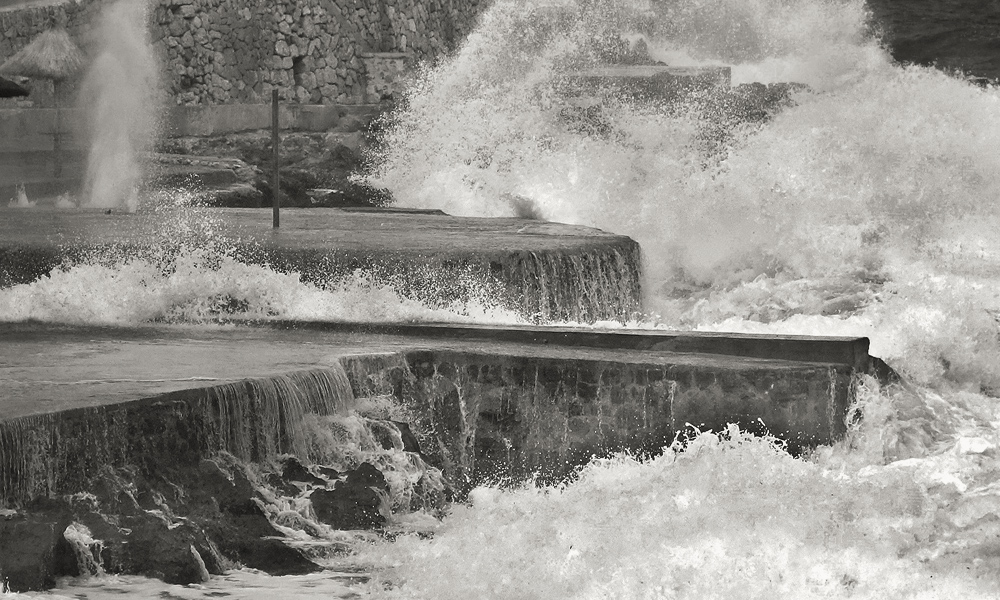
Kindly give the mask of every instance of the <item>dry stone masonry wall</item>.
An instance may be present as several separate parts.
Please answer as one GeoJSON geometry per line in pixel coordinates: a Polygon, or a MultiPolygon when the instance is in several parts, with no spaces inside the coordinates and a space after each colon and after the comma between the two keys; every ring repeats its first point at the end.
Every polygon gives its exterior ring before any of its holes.
{"type": "MultiPolygon", "coordinates": [[[[169,102],[183,105],[267,102],[274,87],[283,101],[316,104],[372,104],[393,91],[393,84],[401,77],[400,65],[433,59],[454,48],[474,24],[487,0],[149,0],[149,35],[163,63],[162,83],[169,102]]],[[[42,31],[54,25],[64,26],[85,52],[96,45],[91,33],[96,14],[112,0],[69,0],[63,3],[0,12],[0,61],[12,55],[42,31]]]]}

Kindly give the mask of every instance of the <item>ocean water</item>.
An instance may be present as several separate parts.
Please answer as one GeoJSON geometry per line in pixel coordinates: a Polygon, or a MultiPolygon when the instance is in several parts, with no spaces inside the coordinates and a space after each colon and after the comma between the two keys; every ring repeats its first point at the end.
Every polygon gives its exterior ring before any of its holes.
{"type": "Polygon", "coordinates": [[[1000,42],[996,35],[1000,22],[1000,3],[995,0],[870,0],[869,5],[875,17],[874,21],[896,60],[966,72],[974,76],[997,80],[1000,76],[1000,42]]]}
{"type": "MultiPolygon", "coordinates": [[[[846,440],[794,459],[770,441],[733,430],[703,433],[685,448],[672,447],[651,461],[619,456],[596,459],[565,485],[478,490],[441,520],[397,514],[398,525],[424,531],[388,542],[362,542],[347,564],[333,564],[326,577],[266,578],[244,572],[202,588],[179,588],[131,577],[69,581],[53,595],[94,598],[126,593],[149,597],[306,597],[316,593],[381,598],[992,598],[1000,596],[1000,210],[1000,92],[942,68],[899,63],[903,27],[884,14],[884,5],[854,0],[681,0],[665,3],[625,0],[591,3],[498,0],[456,55],[422,72],[404,108],[389,123],[384,159],[369,181],[390,188],[400,205],[442,209],[452,214],[509,216],[527,211],[551,220],[587,225],[633,236],[643,246],[647,316],[632,326],[869,336],[873,352],[902,374],[906,383],[886,387],[862,380],[855,422],[846,440]],[[560,84],[566,66],[584,63],[594,34],[607,29],[645,43],[651,56],[678,65],[732,65],[733,82],[806,83],[767,123],[739,122],[723,135],[711,126],[724,116],[698,103],[668,106],[609,98],[599,110],[603,133],[582,134],[566,126],[560,84]],[[336,575],[354,569],[368,574],[363,581],[336,575]],[[891,30],[896,58],[885,45],[891,30]]],[[[356,304],[378,305],[386,318],[408,318],[429,308],[408,304],[390,290],[350,282],[344,297],[296,282],[267,283],[283,276],[222,261],[199,262],[195,252],[186,267],[166,274],[139,261],[115,267],[78,266],[31,285],[0,290],[0,318],[114,321],[213,319],[212,298],[239,295],[251,313],[290,318],[339,318],[356,304]],[[101,287],[141,299],[120,308],[98,294],[92,302],[79,292],[101,287]]],[[[459,307],[460,318],[493,318],[459,307]]],[[[954,15],[961,6],[936,3],[954,15]]]]}

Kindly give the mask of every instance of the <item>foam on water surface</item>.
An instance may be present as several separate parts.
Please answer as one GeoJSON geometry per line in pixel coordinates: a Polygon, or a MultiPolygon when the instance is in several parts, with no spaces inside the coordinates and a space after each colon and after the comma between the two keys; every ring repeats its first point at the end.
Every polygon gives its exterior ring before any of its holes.
{"type": "Polygon", "coordinates": [[[85,324],[136,324],[153,321],[199,323],[228,318],[360,321],[464,321],[514,323],[523,321],[518,315],[492,305],[486,299],[435,306],[402,296],[390,285],[360,271],[321,286],[302,281],[299,273],[281,273],[265,266],[248,265],[227,254],[199,249],[186,249],[168,259],[123,258],[110,264],[104,261],[76,264],[52,271],[47,277],[31,283],[0,289],[0,320],[13,321],[33,320],[85,324]]]}

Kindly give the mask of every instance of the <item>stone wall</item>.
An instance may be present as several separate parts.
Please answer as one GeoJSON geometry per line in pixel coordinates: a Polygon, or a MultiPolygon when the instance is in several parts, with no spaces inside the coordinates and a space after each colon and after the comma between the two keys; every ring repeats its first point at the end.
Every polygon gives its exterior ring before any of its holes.
{"type": "MultiPolygon", "coordinates": [[[[169,103],[184,104],[259,103],[268,101],[274,87],[283,101],[318,104],[355,104],[379,101],[387,88],[384,84],[370,85],[364,61],[381,56],[409,63],[432,59],[453,48],[470,31],[486,0],[149,0],[149,38],[161,57],[163,86],[169,103]]],[[[91,29],[100,8],[113,0],[68,0],[61,4],[0,11],[0,60],[8,58],[48,27],[57,25],[65,27],[86,53],[96,45],[91,29]]],[[[380,64],[376,70],[383,74],[394,69],[380,64]]]]}

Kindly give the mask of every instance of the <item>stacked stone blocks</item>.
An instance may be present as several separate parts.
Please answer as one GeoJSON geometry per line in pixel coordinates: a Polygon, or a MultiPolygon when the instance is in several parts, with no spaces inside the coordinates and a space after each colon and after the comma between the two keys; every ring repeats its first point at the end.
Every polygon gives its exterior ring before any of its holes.
{"type": "MultiPolygon", "coordinates": [[[[267,102],[274,88],[283,101],[307,104],[356,104],[376,102],[398,90],[401,66],[439,57],[451,49],[472,28],[485,0],[149,0],[148,23],[149,37],[162,62],[162,85],[169,104],[190,105],[267,102]]],[[[99,10],[113,0],[68,0],[63,3],[0,12],[0,60],[7,59],[48,27],[63,26],[90,56],[97,44],[92,32],[99,10]]]]}

